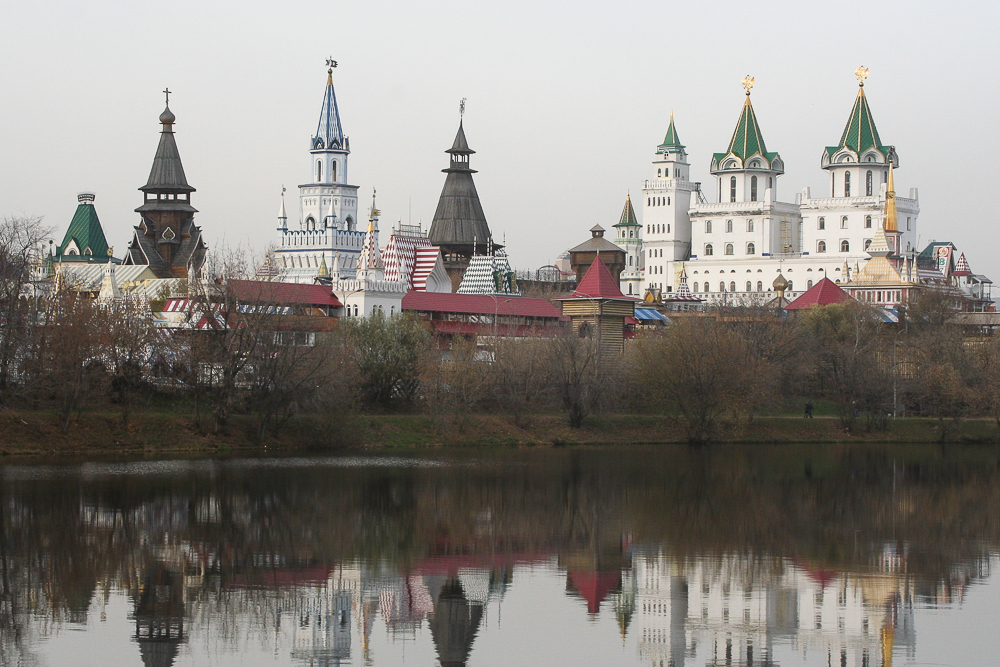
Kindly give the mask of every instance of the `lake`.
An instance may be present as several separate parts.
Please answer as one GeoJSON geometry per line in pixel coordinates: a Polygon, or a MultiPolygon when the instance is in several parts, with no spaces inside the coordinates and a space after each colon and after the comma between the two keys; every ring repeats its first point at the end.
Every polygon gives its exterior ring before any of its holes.
{"type": "Polygon", "coordinates": [[[0,584],[0,665],[240,665],[415,665],[641,665],[654,667],[720,665],[986,665],[997,661],[1000,588],[991,575],[1000,564],[1000,449],[991,446],[750,446],[432,450],[389,455],[357,453],[290,458],[157,461],[100,461],[39,465],[12,462],[0,468],[0,584]]]}

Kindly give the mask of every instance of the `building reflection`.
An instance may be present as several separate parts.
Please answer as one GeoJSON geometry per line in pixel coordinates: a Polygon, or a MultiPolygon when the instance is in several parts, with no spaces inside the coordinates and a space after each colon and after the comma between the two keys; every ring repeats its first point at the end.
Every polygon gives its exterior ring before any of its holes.
{"type": "MultiPolygon", "coordinates": [[[[827,463],[847,484],[827,484],[797,473],[783,482],[787,493],[763,477],[770,468],[739,461],[705,461],[708,451],[687,452],[654,467],[645,454],[632,465],[572,451],[548,466],[427,468],[275,469],[217,465],[166,475],[5,479],[0,491],[2,584],[0,632],[6,662],[38,663],[31,651],[68,624],[83,630],[104,617],[110,595],[128,596],[128,634],[145,665],[172,666],[181,653],[201,650],[248,651],[261,646],[301,667],[380,663],[379,646],[420,642],[443,665],[472,665],[484,634],[501,631],[494,621],[509,588],[531,585],[528,571],[560,577],[564,599],[586,624],[612,621],[634,657],[649,667],[775,664],[776,647],[792,647],[820,664],[883,667],[916,655],[915,606],[961,604],[971,582],[986,580],[1000,537],[1000,466],[956,465],[954,474],[905,472],[879,462],[866,468],[850,456],[827,463]],[[842,511],[850,520],[829,520],[842,511]]],[[[543,619],[550,610],[508,606],[503,613],[543,619]]]]}
{"type": "Polygon", "coordinates": [[[913,618],[914,582],[904,571],[836,572],[785,559],[747,555],[727,555],[696,558],[676,558],[659,551],[634,555],[636,588],[635,614],[638,651],[644,663],[657,667],[686,665],[699,647],[711,656],[710,665],[770,665],[775,643],[790,645],[800,652],[824,656],[826,664],[870,667],[891,665],[894,651],[913,658],[916,642],[913,618]]]}

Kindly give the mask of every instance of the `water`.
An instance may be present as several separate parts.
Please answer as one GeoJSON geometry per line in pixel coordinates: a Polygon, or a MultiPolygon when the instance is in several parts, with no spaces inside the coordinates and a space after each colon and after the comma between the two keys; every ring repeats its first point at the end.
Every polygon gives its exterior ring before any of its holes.
{"type": "Polygon", "coordinates": [[[0,467],[2,595],[0,602],[0,665],[446,665],[688,665],[984,665],[997,660],[1000,589],[991,575],[1000,563],[1000,450],[992,448],[808,446],[684,448],[680,447],[441,451],[409,455],[20,465],[0,467]]]}

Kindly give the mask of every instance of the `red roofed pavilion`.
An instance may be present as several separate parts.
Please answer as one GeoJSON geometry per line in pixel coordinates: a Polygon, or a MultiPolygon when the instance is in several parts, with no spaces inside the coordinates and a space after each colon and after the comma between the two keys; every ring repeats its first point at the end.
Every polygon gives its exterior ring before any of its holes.
{"type": "Polygon", "coordinates": [[[640,299],[624,296],[605,263],[597,256],[571,296],[553,299],[561,304],[563,315],[568,316],[572,323],[573,331],[582,337],[595,337],[604,353],[623,352],[627,319],[633,319],[635,305],[640,299]]]}
{"type": "Polygon", "coordinates": [[[825,277],[816,284],[786,306],[784,310],[801,310],[816,306],[823,306],[843,302],[852,297],[838,285],[829,279],[825,277]]]}

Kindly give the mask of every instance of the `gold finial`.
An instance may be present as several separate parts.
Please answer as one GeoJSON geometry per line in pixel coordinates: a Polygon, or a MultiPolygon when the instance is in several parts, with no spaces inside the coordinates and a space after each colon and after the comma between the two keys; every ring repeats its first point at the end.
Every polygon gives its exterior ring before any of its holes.
{"type": "Polygon", "coordinates": [[[751,90],[754,85],[755,81],[754,77],[748,74],[741,80],[742,84],[746,91],[746,93],[749,97],[751,90]]]}
{"type": "Polygon", "coordinates": [[[862,87],[864,86],[864,82],[868,75],[869,69],[862,65],[857,68],[854,73],[857,78],[859,82],[859,86],[862,87]]]}

